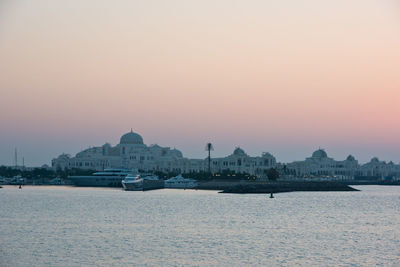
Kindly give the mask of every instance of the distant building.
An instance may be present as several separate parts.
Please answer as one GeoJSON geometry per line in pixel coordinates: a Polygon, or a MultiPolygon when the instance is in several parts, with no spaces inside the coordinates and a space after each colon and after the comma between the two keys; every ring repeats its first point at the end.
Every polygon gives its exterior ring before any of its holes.
{"type": "Polygon", "coordinates": [[[400,179],[400,165],[396,164],[394,164],[391,160],[388,164],[384,161],[380,161],[377,157],[373,157],[371,161],[361,166],[361,172],[362,176],[367,178],[368,179],[384,179],[389,177],[392,178],[396,179],[400,179]]]}
{"type": "Polygon", "coordinates": [[[108,168],[126,168],[128,169],[135,168],[147,171],[163,171],[167,172],[171,171],[182,172],[186,172],[203,170],[203,160],[191,160],[184,158],[182,154],[179,150],[168,147],[162,147],[158,145],[154,145],[148,146],[143,143],[143,139],[139,134],[135,133],[131,129],[131,132],[124,134],[120,139],[120,143],[113,147],[107,143],[99,147],[92,147],[77,153],[75,157],[65,154],[63,154],[52,160],[52,168],[57,169],[74,168],[100,170],[108,168]]]}
{"type": "Polygon", "coordinates": [[[264,153],[260,156],[256,157],[252,157],[246,154],[244,150],[239,147],[237,147],[232,154],[226,157],[220,158],[212,158],[211,163],[211,171],[214,173],[219,173],[225,171],[232,171],[238,173],[247,173],[253,175],[257,175],[261,176],[266,174],[266,171],[277,166],[276,160],[274,156],[267,152],[264,153]]]}
{"type": "MultiPolygon", "coordinates": [[[[246,173],[265,178],[268,169],[275,168],[286,177],[307,178],[350,179],[385,179],[389,178],[400,179],[400,165],[392,162],[387,163],[376,158],[361,166],[351,154],[344,160],[336,160],[327,156],[326,150],[318,149],[303,161],[297,161],[285,164],[277,163],[276,158],[268,152],[264,152],[261,156],[251,157],[241,148],[237,147],[232,154],[225,157],[211,158],[211,172],[215,174],[227,171],[238,173],[246,173]]],[[[208,159],[191,159],[183,157],[181,151],[167,147],[162,147],[156,144],[148,146],[144,144],[142,136],[132,131],[120,137],[120,143],[114,146],[107,143],[101,146],[88,148],[78,153],[73,157],[67,154],[63,154],[52,160],[52,169],[59,169],[74,168],[100,170],[108,168],[125,168],[130,169],[135,168],[146,171],[157,171],[183,173],[208,171],[208,159]]]]}
{"type": "Polygon", "coordinates": [[[350,154],[346,159],[342,161],[338,161],[328,157],[327,153],[323,149],[319,149],[313,152],[312,156],[307,158],[303,161],[297,161],[287,164],[287,168],[296,176],[300,177],[321,176],[339,176],[345,179],[353,179],[355,175],[361,175],[359,165],[357,160],[350,154]]]}
{"type": "MultiPolygon", "coordinates": [[[[182,173],[208,171],[208,164],[206,159],[190,159],[183,157],[181,151],[167,147],[162,147],[158,145],[154,145],[148,146],[143,143],[143,138],[138,134],[132,131],[120,137],[120,143],[113,147],[107,143],[99,147],[92,147],[77,153],[74,158],[67,154],[63,154],[52,160],[52,168],[57,169],[76,168],[85,169],[102,170],[108,168],[135,168],[147,171],[177,172],[182,173]]],[[[222,158],[212,158],[211,163],[211,169],[212,173],[222,172],[226,170],[239,173],[262,174],[267,170],[276,166],[276,159],[270,153],[264,153],[258,157],[252,157],[248,155],[240,148],[236,148],[232,155],[222,158]]]]}
{"type": "Polygon", "coordinates": [[[287,164],[287,168],[293,176],[300,177],[336,177],[342,179],[353,179],[356,177],[361,180],[366,179],[383,179],[387,177],[396,178],[400,179],[400,165],[391,162],[387,163],[376,158],[372,158],[371,161],[361,166],[356,159],[350,154],[344,161],[338,161],[328,157],[326,152],[322,149],[318,149],[313,153],[311,157],[307,158],[303,161],[297,161],[287,164]]]}

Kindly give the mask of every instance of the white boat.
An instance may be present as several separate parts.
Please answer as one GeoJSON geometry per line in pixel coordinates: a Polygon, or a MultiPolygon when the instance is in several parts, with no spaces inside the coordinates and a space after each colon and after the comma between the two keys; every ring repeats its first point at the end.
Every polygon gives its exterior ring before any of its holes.
{"type": "Polygon", "coordinates": [[[64,180],[64,179],[61,178],[61,177],[58,177],[51,179],[49,182],[50,185],[64,185],[66,184],[64,180]]]}
{"type": "Polygon", "coordinates": [[[0,180],[0,184],[5,185],[16,184],[15,181],[15,180],[16,179],[12,178],[1,177],[0,180]]]}
{"type": "Polygon", "coordinates": [[[140,175],[138,174],[129,174],[121,181],[122,185],[125,190],[133,190],[137,188],[137,190],[141,190],[142,186],[142,179],[140,179],[140,175]]]}
{"type": "Polygon", "coordinates": [[[25,185],[27,183],[27,179],[21,176],[22,175],[17,175],[10,179],[10,180],[9,184],[16,185],[25,185]]]}
{"type": "Polygon", "coordinates": [[[196,180],[188,178],[184,178],[181,174],[179,175],[171,178],[165,181],[165,187],[168,188],[181,188],[185,189],[188,188],[194,188],[198,185],[196,180]]]}
{"type": "Polygon", "coordinates": [[[124,180],[121,181],[123,188],[127,191],[142,191],[165,188],[164,187],[164,180],[159,179],[159,177],[154,175],[147,175],[131,174],[127,176],[126,176],[124,180]]]}
{"type": "Polygon", "coordinates": [[[131,173],[131,170],[121,169],[105,169],[104,171],[96,172],[89,176],[68,176],[68,179],[76,186],[81,186],[102,187],[121,187],[121,182],[127,175],[131,173]]]}

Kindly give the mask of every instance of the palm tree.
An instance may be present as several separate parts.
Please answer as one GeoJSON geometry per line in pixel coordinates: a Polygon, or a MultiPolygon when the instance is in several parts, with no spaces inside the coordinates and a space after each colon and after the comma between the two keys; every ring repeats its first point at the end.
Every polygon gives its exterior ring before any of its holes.
{"type": "Polygon", "coordinates": [[[214,150],[212,143],[207,143],[206,146],[205,150],[208,151],[208,171],[211,175],[211,151],[214,150]]]}

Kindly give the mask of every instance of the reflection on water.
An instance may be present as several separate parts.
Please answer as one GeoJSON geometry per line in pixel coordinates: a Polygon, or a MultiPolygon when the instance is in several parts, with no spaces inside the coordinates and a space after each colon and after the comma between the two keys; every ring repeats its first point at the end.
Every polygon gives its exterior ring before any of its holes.
{"type": "Polygon", "coordinates": [[[243,195],[219,194],[214,191],[162,190],[143,192],[127,192],[115,189],[60,187],[25,187],[21,190],[11,186],[0,189],[0,266],[115,266],[138,265],[216,265],[220,266],[251,265],[356,266],[400,266],[400,187],[368,186],[357,186],[362,192],[303,192],[276,194],[273,200],[267,195],[243,195]]]}

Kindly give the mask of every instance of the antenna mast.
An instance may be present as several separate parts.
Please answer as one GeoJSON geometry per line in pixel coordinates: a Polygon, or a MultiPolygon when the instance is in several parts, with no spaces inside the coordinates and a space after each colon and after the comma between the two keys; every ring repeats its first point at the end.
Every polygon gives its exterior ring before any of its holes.
{"type": "Polygon", "coordinates": [[[14,157],[14,159],[15,167],[19,166],[18,165],[18,163],[17,158],[18,160],[17,155],[17,148],[15,148],[14,157]]]}

